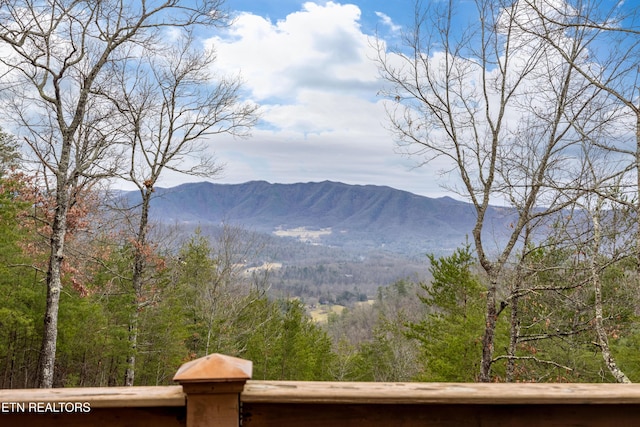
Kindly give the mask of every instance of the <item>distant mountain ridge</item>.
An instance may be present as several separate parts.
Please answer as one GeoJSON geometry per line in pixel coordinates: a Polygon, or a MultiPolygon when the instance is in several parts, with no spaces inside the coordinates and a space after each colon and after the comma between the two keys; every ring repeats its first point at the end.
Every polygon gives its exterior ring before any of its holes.
{"type": "MultiPolygon", "coordinates": [[[[278,233],[310,239],[311,243],[361,250],[382,249],[405,254],[415,254],[429,252],[448,252],[468,240],[475,221],[475,211],[471,205],[448,197],[430,198],[383,186],[365,185],[352,185],[330,181],[290,184],[273,184],[263,181],[253,181],[241,184],[190,183],[170,188],[157,188],[152,202],[151,215],[159,222],[216,225],[223,222],[270,234],[278,233]],[[317,231],[322,229],[323,233],[304,233],[300,230],[317,231]]],[[[487,217],[499,240],[500,230],[507,230],[510,209],[494,207],[489,210],[487,217]]],[[[133,192],[126,195],[132,204],[138,196],[133,192]]]]}

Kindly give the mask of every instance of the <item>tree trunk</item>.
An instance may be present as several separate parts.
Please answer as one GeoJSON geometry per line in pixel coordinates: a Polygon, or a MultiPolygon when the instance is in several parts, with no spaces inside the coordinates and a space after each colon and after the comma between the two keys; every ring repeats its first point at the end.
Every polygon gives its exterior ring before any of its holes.
{"type": "Polygon", "coordinates": [[[137,349],[138,327],[138,320],[139,316],[137,304],[134,301],[135,310],[130,317],[128,341],[129,341],[129,354],[127,355],[126,362],[127,367],[125,372],[124,383],[125,386],[133,386],[135,377],[135,368],[137,349]]]}
{"type": "Polygon", "coordinates": [[[518,278],[516,278],[516,283],[512,292],[512,296],[510,306],[511,310],[510,315],[510,340],[508,350],[508,356],[506,368],[506,382],[513,382],[515,375],[515,358],[517,350],[517,345],[520,332],[519,309],[519,298],[518,293],[520,286],[518,278]]]}
{"type": "Polygon", "coordinates": [[[146,255],[145,250],[147,243],[146,239],[152,186],[150,185],[141,190],[142,201],[141,206],[141,211],[138,229],[134,244],[134,253],[132,279],[132,288],[134,296],[132,304],[133,311],[130,318],[128,339],[129,341],[129,353],[127,356],[127,367],[125,373],[124,386],[134,386],[136,356],[137,350],[137,343],[139,332],[139,313],[141,308],[144,303],[143,286],[143,277],[146,267],[146,255]]]}
{"type": "Polygon", "coordinates": [[[57,340],[58,316],[60,297],[62,286],[61,280],[62,276],[62,264],[64,256],[64,246],[67,224],[67,214],[69,201],[66,189],[64,185],[59,184],[56,196],[56,207],[51,232],[50,243],[51,249],[46,281],[47,289],[46,310],[45,308],[43,337],[41,347],[38,371],[38,388],[53,388],[57,340]]]}
{"type": "Polygon", "coordinates": [[[491,382],[491,369],[493,361],[494,347],[495,333],[497,318],[496,301],[497,279],[494,277],[490,277],[490,285],[487,291],[486,312],[486,317],[485,330],[482,341],[482,354],[481,367],[479,379],[480,382],[491,382]]]}
{"type": "Polygon", "coordinates": [[[595,324],[598,343],[605,363],[609,371],[614,377],[618,383],[631,383],[630,379],[625,374],[617,365],[609,347],[608,338],[603,323],[603,315],[601,289],[601,285],[597,271],[592,277],[595,294],[595,324]]]}
{"type": "Polygon", "coordinates": [[[618,383],[632,383],[629,379],[617,365],[609,347],[608,337],[604,328],[602,300],[602,291],[597,260],[601,239],[600,214],[600,206],[602,201],[598,199],[598,204],[592,217],[593,227],[593,247],[590,259],[590,267],[591,279],[594,289],[595,326],[597,338],[597,343],[600,348],[604,361],[609,371],[614,377],[618,383]]]}

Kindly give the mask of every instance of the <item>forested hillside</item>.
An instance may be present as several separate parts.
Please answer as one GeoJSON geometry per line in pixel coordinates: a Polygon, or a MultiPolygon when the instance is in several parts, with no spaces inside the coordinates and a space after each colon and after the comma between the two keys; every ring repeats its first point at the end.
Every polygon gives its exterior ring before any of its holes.
{"type": "MultiPolygon", "coordinates": [[[[251,182],[239,184],[190,183],[171,188],[156,188],[152,202],[154,219],[166,223],[205,225],[217,225],[223,222],[264,233],[296,237],[304,241],[342,248],[350,252],[363,254],[373,250],[383,250],[410,256],[422,256],[427,252],[450,253],[470,236],[476,217],[472,205],[447,197],[434,199],[387,187],[369,185],[363,186],[326,181],[317,183],[275,184],[264,182],[251,182]]],[[[491,206],[487,212],[487,218],[494,226],[486,235],[487,239],[504,240],[514,215],[513,209],[491,206]]],[[[134,192],[124,195],[130,204],[139,203],[139,195],[134,192]]]]}
{"type": "MultiPolygon", "coordinates": [[[[123,384],[128,364],[131,311],[137,311],[136,384],[168,384],[180,363],[217,351],[254,361],[254,378],[269,379],[389,381],[477,381],[482,348],[486,278],[469,248],[461,247],[450,255],[422,260],[431,277],[429,281],[409,277],[368,292],[353,286],[349,264],[320,264],[304,267],[273,268],[248,264],[247,259],[260,259],[268,246],[254,233],[228,225],[206,235],[197,229],[186,236],[167,226],[152,226],[145,257],[147,267],[141,291],[130,287],[134,247],[126,232],[114,226],[114,215],[99,215],[108,207],[99,208],[99,196],[93,193],[75,213],[64,270],[59,329],[60,334],[55,381],[55,386],[106,386],[123,384]],[[317,324],[308,312],[321,304],[339,304],[344,308],[317,324]],[[316,284],[321,291],[324,283],[344,283],[324,293],[279,285],[284,281],[316,284]]],[[[519,339],[516,356],[508,358],[508,333],[513,316],[507,294],[501,304],[498,323],[498,355],[494,364],[495,381],[612,381],[599,352],[595,319],[598,301],[590,284],[590,263],[581,255],[558,244],[536,249],[528,256],[529,273],[521,284],[523,302],[518,313],[519,339]],[[514,364],[512,377],[507,378],[507,363],[514,364]]],[[[7,172],[2,176],[2,273],[0,279],[2,332],[0,336],[2,387],[31,387],[35,385],[45,297],[43,282],[46,257],[46,199],[23,174],[7,172]]],[[[610,345],[619,365],[632,380],[638,378],[638,293],[631,279],[633,264],[629,259],[603,265],[601,302],[610,345]]]]}

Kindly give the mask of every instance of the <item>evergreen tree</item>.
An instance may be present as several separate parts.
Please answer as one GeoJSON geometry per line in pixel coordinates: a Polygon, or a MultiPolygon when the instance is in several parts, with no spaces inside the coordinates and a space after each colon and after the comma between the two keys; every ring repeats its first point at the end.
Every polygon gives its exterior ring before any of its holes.
{"type": "Polygon", "coordinates": [[[271,302],[265,298],[261,300],[262,310],[252,313],[262,315],[262,323],[248,338],[242,357],[254,361],[254,379],[289,380],[331,380],[330,369],[333,359],[333,354],[331,350],[331,342],[325,331],[315,324],[305,311],[303,304],[296,300],[279,300],[271,302]]]}
{"type": "Polygon", "coordinates": [[[428,256],[431,263],[430,271],[434,279],[428,284],[420,284],[421,289],[425,292],[418,297],[428,310],[428,314],[419,322],[409,322],[407,336],[418,340],[421,346],[423,370],[417,379],[427,381],[473,381],[477,379],[482,349],[481,339],[484,326],[483,311],[485,303],[483,297],[484,288],[478,278],[473,272],[475,261],[468,246],[457,250],[448,257],[437,258],[433,255],[428,256]]]}

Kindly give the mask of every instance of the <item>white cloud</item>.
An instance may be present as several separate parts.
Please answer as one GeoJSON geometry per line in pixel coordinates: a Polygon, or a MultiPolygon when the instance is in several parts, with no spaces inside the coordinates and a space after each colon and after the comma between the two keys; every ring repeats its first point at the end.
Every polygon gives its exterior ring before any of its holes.
{"type": "Polygon", "coordinates": [[[247,84],[256,100],[263,101],[273,98],[292,100],[299,89],[314,87],[335,91],[354,90],[375,82],[375,65],[367,58],[368,38],[359,28],[360,11],[355,5],[344,5],[328,2],[324,7],[313,3],[305,3],[301,11],[289,14],[285,19],[274,23],[265,18],[247,13],[241,14],[227,35],[212,37],[208,43],[213,45],[218,54],[218,66],[231,71],[241,70],[247,84]]]}
{"type": "Polygon", "coordinates": [[[262,121],[249,140],[235,140],[225,137],[217,139],[213,145],[220,160],[227,164],[222,182],[239,182],[262,179],[273,182],[290,182],[331,180],[357,184],[387,185],[423,194],[438,194],[442,191],[429,168],[411,172],[411,162],[394,152],[393,136],[384,128],[386,116],[381,100],[375,96],[381,85],[370,41],[372,36],[364,33],[360,25],[361,11],[357,6],[327,2],[323,5],[307,1],[300,11],[292,13],[277,22],[248,13],[238,15],[235,25],[226,32],[208,39],[206,44],[214,47],[218,57],[216,66],[223,73],[241,73],[250,97],[262,105],[262,121]]]}
{"type": "Polygon", "coordinates": [[[399,32],[402,28],[400,25],[396,25],[389,16],[381,12],[376,11],[375,13],[380,19],[383,25],[387,26],[391,31],[395,33],[399,32]]]}
{"type": "MultiPolygon", "coordinates": [[[[262,179],[273,182],[287,182],[337,180],[350,183],[388,185],[426,195],[443,194],[442,183],[454,187],[457,180],[454,172],[442,178],[441,173],[452,168],[442,157],[418,168],[412,168],[423,159],[418,156],[409,159],[398,155],[393,135],[384,127],[387,119],[382,100],[375,95],[382,86],[376,64],[372,59],[377,54],[371,44],[372,35],[364,33],[360,24],[361,12],[359,7],[328,2],[324,5],[308,2],[301,9],[276,22],[248,13],[239,14],[236,24],[227,32],[211,38],[206,42],[214,46],[218,54],[218,65],[223,72],[234,73],[241,71],[250,97],[262,105],[263,117],[252,139],[238,141],[227,138],[216,139],[214,147],[221,161],[228,163],[223,182],[239,182],[262,179]]],[[[454,61],[460,69],[459,96],[467,100],[477,99],[483,69],[472,59],[457,57],[454,61]]],[[[516,108],[506,112],[508,119],[504,129],[513,130],[521,122],[522,112],[516,108]]],[[[544,76],[532,74],[531,81],[522,84],[525,89],[545,84],[544,76]]],[[[379,19],[393,30],[400,30],[386,14],[375,12],[379,19]]],[[[529,56],[511,58],[514,70],[526,65],[529,56]]],[[[428,61],[444,66],[444,53],[434,52],[428,61]]],[[[498,114],[497,93],[490,93],[492,115],[498,114]]],[[[546,108],[545,99],[527,99],[528,101],[546,108]]],[[[440,131],[430,128],[430,138],[437,138],[440,131]]],[[[482,127],[484,113],[479,110],[477,120],[482,127]]],[[[521,51],[526,54],[528,50],[522,48],[528,39],[522,38],[521,51]]],[[[463,108],[459,120],[468,120],[463,108]]],[[[487,75],[490,79],[497,69],[487,75]]]]}

